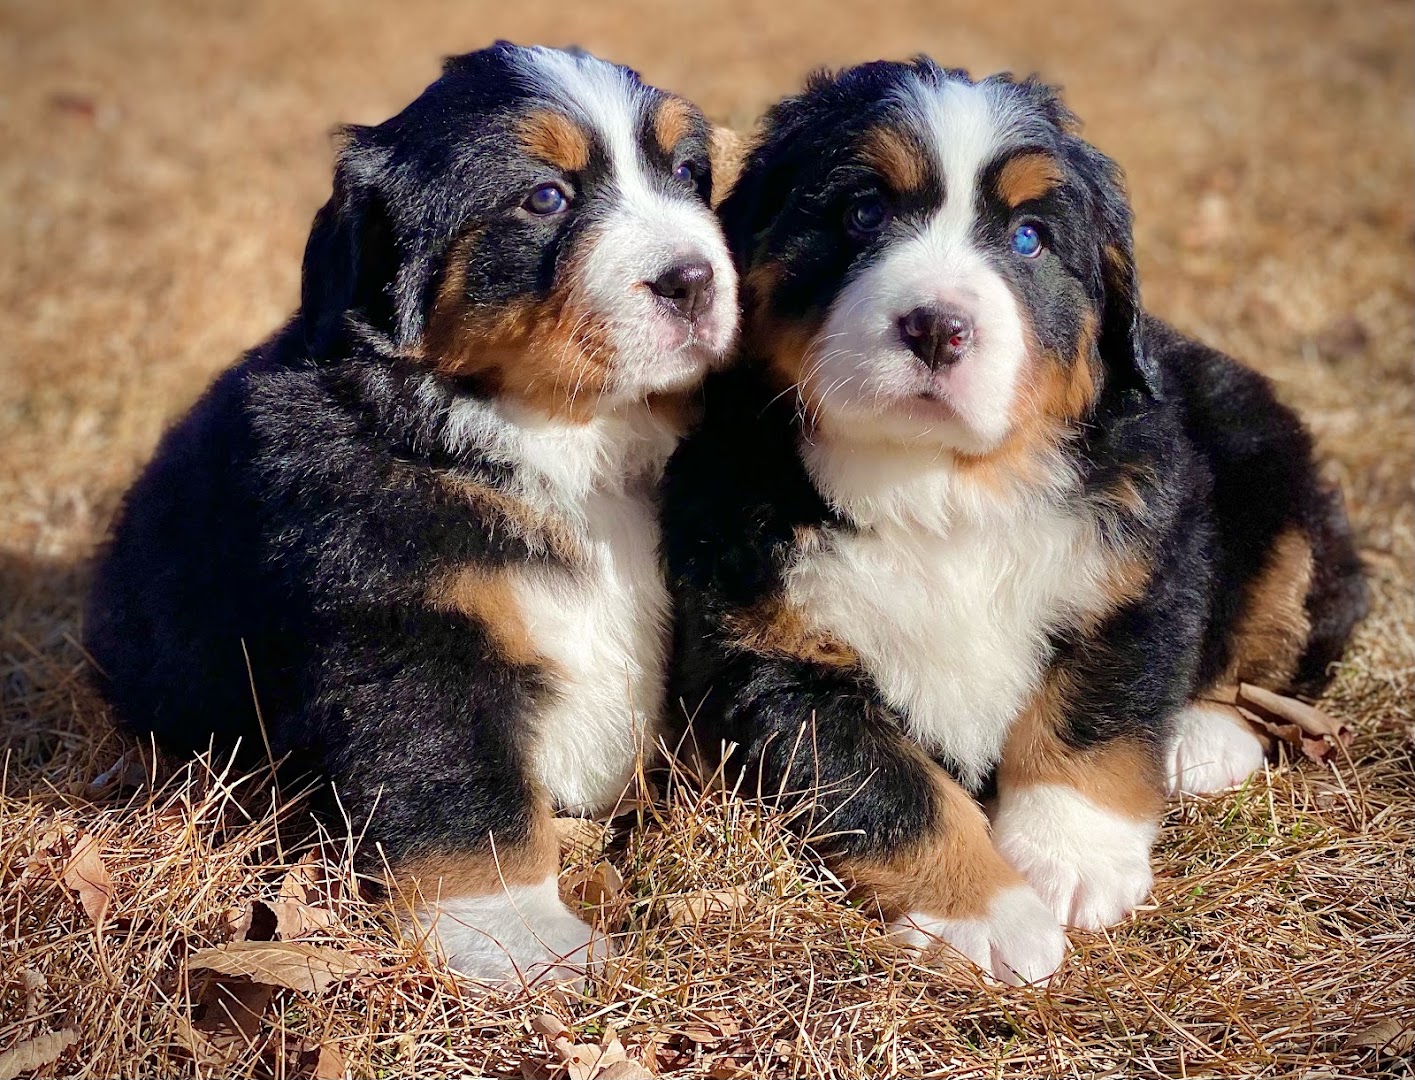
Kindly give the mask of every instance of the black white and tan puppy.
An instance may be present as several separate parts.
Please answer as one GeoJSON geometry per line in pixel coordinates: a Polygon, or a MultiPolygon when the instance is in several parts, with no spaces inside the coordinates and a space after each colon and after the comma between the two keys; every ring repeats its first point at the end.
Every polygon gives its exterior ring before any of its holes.
{"type": "Polygon", "coordinates": [[[1308,432],[1262,377],[1142,312],[1132,253],[1131,216],[1115,165],[1074,134],[1075,121],[1048,87],[999,75],[979,82],[923,58],[820,75],[771,111],[721,214],[743,281],[742,364],[708,380],[705,423],[669,464],[666,539],[680,615],[672,686],[703,749],[733,742],[740,767],[767,792],[812,792],[813,822],[848,879],[916,946],[944,941],[999,978],[1033,980],[1054,971],[1066,947],[1060,923],[1089,928],[1115,922],[1146,898],[1166,787],[1205,791],[1239,781],[1262,760],[1258,740],[1222,711],[1198,702],[1241,680],[1311,694],[1321,689],[1366,601],[1340,499],[1317,480],[1308,432]]]}
{"type": "Polygon", "coordinates": [[[329,201],[316,217],[305,253],[301,309],[284,331],[225,374],[169,434],[125,501],[93,586],[86,637],[108,697],[126,726],[188,749],[236,741],[263,753],[254,696],[274,755],[302,754],[325,772],[362,840],[366,868],[387,864],[454,965],[477,977],[565,975],[585,961],[592,931],[558,900],[553,811],[590,812],[615,803],[661,715],[670,631],[669,599],[658,555],[657,482],[679,435],[680,399],[731,346],[737,325],[736,274],[710,204],[709,127],[696,107],[588,54],[501,44],[447,61],[442,76],[402,112],[379,126],[348,129],[329,201]]]}

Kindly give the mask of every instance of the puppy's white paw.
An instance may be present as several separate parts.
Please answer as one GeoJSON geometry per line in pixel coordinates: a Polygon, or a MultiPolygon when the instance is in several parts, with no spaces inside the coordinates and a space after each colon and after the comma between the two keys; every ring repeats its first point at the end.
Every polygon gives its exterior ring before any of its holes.
{"type": "Polygon", "coordinates": [[[1195,704],[1181,711],[1174,717],[1172,733],[1166,753],[1166,781],[1169,794],[1200,794],[1223,791],[1240,785],[1251,775],[1262,768],[1265,755],[1262,740],[1228,706],[1195,704]]]}
{"type": "Polygon", "coordinates": [[[1153,883],[1149,852],[1159,829],[1155,822],[1130,819],[1099,808],[1067,786],[1041,785],[1004,793],[992,827],[995,849],[1029,882],[1060,923],[1089,930],[1119,922],[1150,894],[1153,883]]]}
{"type": "Polygon", "coordinates": [[[581,987],[587,974],[596,971],[610,955],[609,941],[570,911],[559,898],[555,876],[539,884],[510,886],[495,894],[441,899],[418,914],[421,932],[440,949],[449,966],[475,980],[498,985],[533,984],[544,979],[581,987]]]}
{"type": "Polygon", "coordinates": [[[1012,986],[1045,980],[1058,968],[1067,948],[1067,939],[1046,905],[1025,885],[999,890],[982,918],[942,918],[920,911],[896,920],[889,927],[895,939],[925,954],[947,945],[991,977],[1012,986]]]}

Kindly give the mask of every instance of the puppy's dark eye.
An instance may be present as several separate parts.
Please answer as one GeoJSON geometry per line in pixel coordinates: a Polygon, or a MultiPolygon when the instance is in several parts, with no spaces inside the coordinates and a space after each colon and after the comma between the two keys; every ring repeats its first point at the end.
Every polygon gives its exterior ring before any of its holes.
{"type": "Polygon", "coordinates": [[[558,184],[548,183],[537,186],[532,191],[523,204],[524,209],[537,216],[551,216],[562,212],[569,207],[570,197],[558,184]]]}
{"type": "Polygon", "coordinates": [[[1017,254],[1025,258],[1035,258],[1042,252],[1044,245],[1040,232],[1034,225],[1024,224],[1017,227],[1012,234],[1011,241],[1012,250],[1017,254]]]}
{"type": "Polygon", "coordinates": [[[695,164],[690,161],[685,161],[678,164],[673,171],[673,175],[674,179],[680,182],[689,184],[695,183],[697,174],[695,164]]]}
{"type": "Polygon", "coordinates": [[[855,199],[847,209],[845,216],[845,227],[851,235],[862,238],[875,235],[885,228],[891,219],[890,209],[883,199],[876,195],[867,195],[855,199]]]}

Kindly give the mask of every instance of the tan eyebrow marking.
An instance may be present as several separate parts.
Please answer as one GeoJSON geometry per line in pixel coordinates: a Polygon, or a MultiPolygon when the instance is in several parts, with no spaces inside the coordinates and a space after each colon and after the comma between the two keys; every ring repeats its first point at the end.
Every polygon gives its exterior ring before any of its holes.
{"type": "Polygon", "coordinates": [[[550,110],[536,110],[525,117],[517,124],[517,136],[527,153],[566,172],[575,172],[583,169],[588,165],[590,157],[590,140],[588,135],[578,124],[561,114],[550,110]]]}
{"type": "Polygon", "coordinates": [[[673,96],[669,96],[664,98],[655,116],[654,125],[654,134],[661,150],[666,154],[670,154],[680,141],[691,132],[695,117],[693,107],[684,99],[673,96]]]}
{"type": "Polygon", "coordinates": [[[858,155],[860,161],[878,172],[896,192],[905,193],[922,190],[926,182],[928,171],[920,149],[910,136],[894,128],[882,126],[873,129],[864,136],[858,155]]]}
{"type": "Polygon", "coordinates": [[[1041,152],[1025,152],[1006,160],[997,176],[995,186],[999,197],[1010,207],[1015,207],[1025,202],[1040,198],[1061,184],[1064,178],[1060,164],[1052,155],[1041,152]]]}

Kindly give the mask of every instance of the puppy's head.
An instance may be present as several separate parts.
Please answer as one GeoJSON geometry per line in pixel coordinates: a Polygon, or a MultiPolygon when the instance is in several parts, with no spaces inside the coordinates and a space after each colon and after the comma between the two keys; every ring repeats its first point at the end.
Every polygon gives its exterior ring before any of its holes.
{"type": "Polygon", "coordinates": [[[334,195],[316,218],[305,255],[302,318],[311,352],[327,355],[351,332],[375,336],[389,348],[492,395],[519,400],[554,415],[585,416],[597,407],[690,387],[732,344],[736,325],[736,275],[709,204],[711,129],[694,105],[642,83],[634,72],[578,52],[500,44],[446,61],[443,75],[401,113],[377,127],[351,127],[337,163],[334,195]]]}
{"type": "Polygon", "coordinates": [[[808,421],[861,439],[910,442],[976,456],[1062,429],[1088,412],[1104,387],[1146,386],[1153,376],[1140,344],[1137,285],[1133,268],[1130,213],[1114,165],[1072,133],[1074,120],[1049,88],[999,75],[980,82],[921,58],[911,63],[877,62],[811,80],[804,92],[775,106],[721,215],[744,275],[744,337],[751,352],[769,363],[779,385],[796,387],[808,421]]]}

